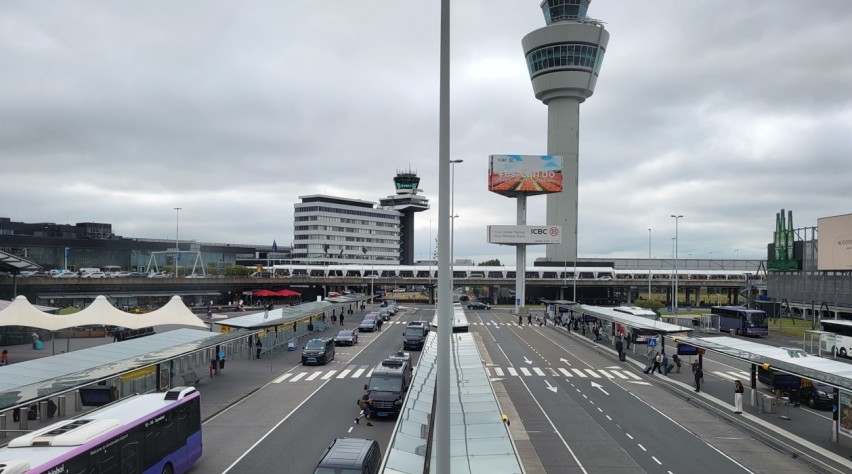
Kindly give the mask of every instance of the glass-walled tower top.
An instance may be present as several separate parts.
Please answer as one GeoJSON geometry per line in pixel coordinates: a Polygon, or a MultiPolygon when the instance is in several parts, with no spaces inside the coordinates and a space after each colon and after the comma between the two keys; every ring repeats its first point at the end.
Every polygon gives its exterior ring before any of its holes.
{"type": "Polygon", "coordinates": [[[585,19],[589,4],[592,0],[543,0],[541,5],[547,25],[557,22],[566,21],[580,21],[585,19]]]}

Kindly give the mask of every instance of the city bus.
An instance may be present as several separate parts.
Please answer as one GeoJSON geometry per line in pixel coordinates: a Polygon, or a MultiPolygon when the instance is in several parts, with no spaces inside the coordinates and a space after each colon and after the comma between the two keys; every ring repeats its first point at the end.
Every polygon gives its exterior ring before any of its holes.
{"type": "Polygon", "coordinates": [[[3,473],[57,473],[68,474],[101,473],[180,474],[187,472],[202,455],[200,393],[193,387],[176,387],[166,392],[135,395],[108,404],[80,416],[55,423],[11,440],[6,447],[0,448],[0,466],[4,466],[3,473]]]}
{"type": "Polygon", "coordinates": [[[765,311],[759,310],[749,309],[743,306],[713,306],[711,309],[711,315],[716,315],[719,319],[719,332],[728,332],[734,329],[735,335],[741,335],[758,337],[768,335],[768,321],[765,311]]]}
{"type": "MultiPolygon", "coordinates": [[[[826,331],[834,333],[834,340],[830,347],[822,347],[823,350],[829,350],[834,354],[844,357],[852,357],[852,321],[848,320],[821,320],[820,323],[824,331],[826,331]]],[[[826,341],[827,345],[831,341],[826,341]]]]}

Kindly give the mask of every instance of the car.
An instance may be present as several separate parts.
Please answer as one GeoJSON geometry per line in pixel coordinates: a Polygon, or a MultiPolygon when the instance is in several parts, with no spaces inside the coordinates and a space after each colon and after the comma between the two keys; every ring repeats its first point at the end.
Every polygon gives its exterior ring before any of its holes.
{"type": "Polygon", "coordinates": [[[357,330],[340,330],[334,338],[334,341],[337,346],[351,346],[357,344],[358,340],[358,334],[357,330]]]}
{"type": "Polygon", "coordinates": [[[812,408],[831,408],[833,404],[833,387],[830,386],[821,382],[811,381],[809,386],[806,386],[806,381],[803,380],[801,389],[800,390],[800,401],[806,404],[812,408]]]}
{"type": "Polygon", "coordinates": [[[78,276],[75,272],[61,272],[63,273],[54,274],[52,278],[62,279],[71,278],[75,279],[79,277],[78,276]]]}
{"type": "Polygon", "coordinates": [[[357,438],[337,438],[328,446],[317,464],[314,474],[343,473],[378,474],[382,459],[381,450],[377,441],[371,439],[357,438]]]}
{"type": "Polygon", "coordinates": [[[168,273],[164,272],[152,272],[147,274],[147,278],[169,278],[172,276],[168,273]]]}
{"type": "Polygon", "coordinates": [[[335,358],[335,341],[331,338],[314,338],[307,342],[303,349],[302,356],[302,365],[307,365],[311,364],[324,365],[335,358]]]}
{"type": "Polygon", "coordinates": [[[88,279],[99,279],[108,278],[107,274],[103,272],[99,271],[94,271],[96,272],[88,272],[83,274],[81,278],[88,279]]]}
{"type": "Polygon", "coordinates": [[[473,310],[490,310],[491,306],[483,302],[477,301],[472,301],[467,304],[467,308],[473,310]]]}
{"type": "Polygon", "coordinates": [[[388,321],[390,320],[391,312],[386,309],[382,309],[378,312],[378,316],[383,320],[381,321],[388,321]]]}
{"type": "Polygon", "coordinates": [[[363,331],[372,332],[377,330],[377,320],[369,317],[365,317],[359,325],[358,330],[363,331]]]}

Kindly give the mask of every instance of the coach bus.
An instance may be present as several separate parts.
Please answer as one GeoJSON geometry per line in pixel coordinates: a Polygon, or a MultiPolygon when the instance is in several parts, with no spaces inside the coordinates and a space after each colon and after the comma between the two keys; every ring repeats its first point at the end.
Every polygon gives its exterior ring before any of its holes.
{"type": "Polygon", "coordinates": [[[729,332],[734,329],[735,334],[756,337],[768,335],[768,321],[765,311],[759,310],[749,309],[743,306],[713,306],[711,309],[711,315],[716,315],[719,319],[719,332],[729,332]]]}
{"type": "Polygon", "coordinates": [[[136,395],[114,402],[77,417],[58,422],[11,440],[6,447],[0,448],[0,466],[4,466],[1,472],[34,474],[39,473],[58,473],[69,474],[102,473],[181,474],[187,472],[202,455],[200,395],[193,387],[176,387],[166,392],[136,395]]]}
{"type": "MultiPolygon", "coordinates": [[[[852,356],[852,320],[821,320],[820,323],[825,331],[834,333],[833,344],[829,347],[822,346],[823,350],[830,351],[845,358],[852,356]]],[[[827,344],[831,342],[826,341],[827,344]]]]}

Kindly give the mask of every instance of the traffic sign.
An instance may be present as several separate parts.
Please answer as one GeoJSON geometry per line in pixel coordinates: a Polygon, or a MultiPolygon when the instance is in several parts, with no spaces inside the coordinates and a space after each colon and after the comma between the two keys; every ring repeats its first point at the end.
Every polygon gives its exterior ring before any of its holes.
{"type": "Polygon", "coordinates": [[[647,345],[649,348],[653,348],[656,347],[657,343],[657,339],[655,338],[648,338],[647,341],[647,345]]]}

